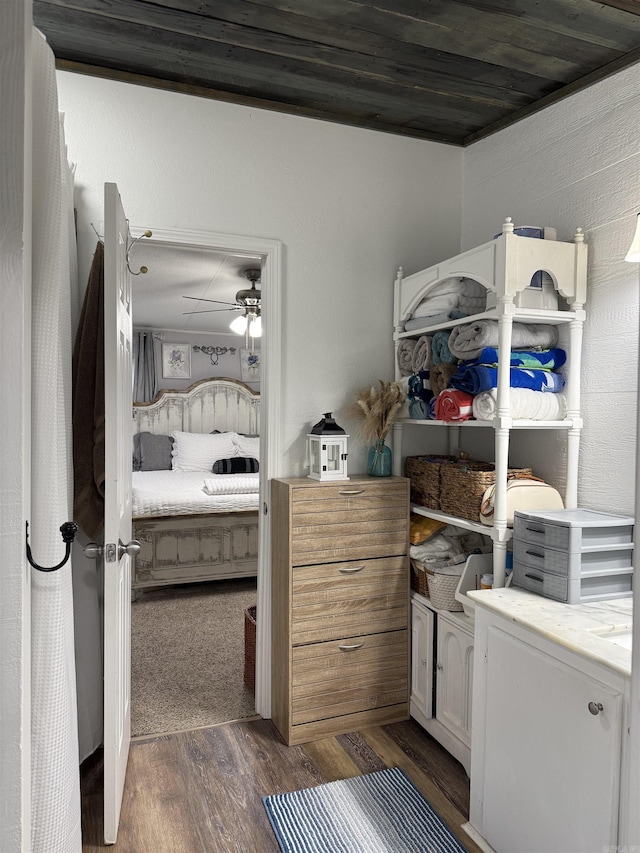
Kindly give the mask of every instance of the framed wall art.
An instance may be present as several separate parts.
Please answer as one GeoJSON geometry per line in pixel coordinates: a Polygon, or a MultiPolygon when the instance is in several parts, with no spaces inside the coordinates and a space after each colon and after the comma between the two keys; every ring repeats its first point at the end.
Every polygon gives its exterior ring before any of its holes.
{"type": "Polygon", "coordinates": [[[260,352],[246,349],[240,349],[241,365],[241,380],[247,382],[255,382],[260,381],[260,373],[261,361],[260,352]]]}
{"type": "Polygon", "coordinates": [[[163,378],[186,379],[191,379],[191,352],[189,344],[173,343],[162,343],[162,368],[163,378]]]}

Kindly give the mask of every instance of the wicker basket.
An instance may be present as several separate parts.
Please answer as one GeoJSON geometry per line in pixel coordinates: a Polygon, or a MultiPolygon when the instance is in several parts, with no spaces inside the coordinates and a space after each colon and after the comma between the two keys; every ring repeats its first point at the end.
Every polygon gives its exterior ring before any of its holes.
{"type": "Polygon", "coordinates": [[[411,589],[420,594],[426,597],[429,597],[427,577],[431,572],[427,570],[425,566],[421,561],[412,558],[410,559],[411,567],[411,589]]]}
{"type": "Polygon", "coordinates": [[[405,475],[410,481],[410,502],[432,509],[440,510],[441,472],[444,467],[459,461],[457,457],[451,456],[425,455],[427,456],[408,456],[405,461],[405,475]]]}
{"type": "Polygon", "coordinates": [[[244,682],[249,689],[255,693],[255,674],[256,652],[256,618],[257,606],[254,605],[247,608],[244,612],[244,647],[245,651],[244,670],[244,682]]]}
{"type": "Polygon", "coordinates": [[[429,597],[434,607],[449,611],[462,611],[463,607],[462,603],[455,599],[455,595],[460,579],[460,575],[449,575],[435,573],[427,575],[427,579],[429,591],[429,597]]]}
{"type": "MultiPolygon", "coordinates": [[[[444,466],[441,475],[440,508],[443,512],[462,518],[477,522],[480,520],[480,510],[484,493],[488,487],[495,483],[495,464],[471,460],[467,460],[453,465],[444,466]]],[[[528,468],[508,470],[508,479],[523,478],[531,478],[532,470],[528,468]]]]}

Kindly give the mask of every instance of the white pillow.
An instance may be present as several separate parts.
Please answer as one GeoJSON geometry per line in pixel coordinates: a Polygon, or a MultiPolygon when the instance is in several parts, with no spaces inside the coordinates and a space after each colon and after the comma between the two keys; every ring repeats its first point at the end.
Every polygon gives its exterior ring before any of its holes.
{"type": "Polygon", "coordinates": [[[259,461],[259,448],[260,440],[259,436],[251,437],[245,436],[237,433],[233,433],[234,439],[233,439],[236,450],[235,456],[254,458],[259,461]]]}
{"type": "Polygon", "coordinates": [[[236,433],[204,434],[175,431],[171,434],[174,440],[172,451],[172,469],[186,472],[195,471],[204,471],[211,472],[213,464],[216,460],[238,456],[233,437],[236,433]]]}

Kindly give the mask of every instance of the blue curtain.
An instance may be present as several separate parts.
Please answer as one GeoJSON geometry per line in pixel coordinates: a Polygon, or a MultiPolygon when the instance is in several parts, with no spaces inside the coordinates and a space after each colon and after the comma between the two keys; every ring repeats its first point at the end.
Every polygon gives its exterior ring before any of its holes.
{"type": "Polygon", "coordinates": [[[152,331],[140,331],[134,334],[133,347],[134,378],[133,395],[133,402],[144,402],[152,400],[156,395],[157,387],[154,341],[152,331]]]}

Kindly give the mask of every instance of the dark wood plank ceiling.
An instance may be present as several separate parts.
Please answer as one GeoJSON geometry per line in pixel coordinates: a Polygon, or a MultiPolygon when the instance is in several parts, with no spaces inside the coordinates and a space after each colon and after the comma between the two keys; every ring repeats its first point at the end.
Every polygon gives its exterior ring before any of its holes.
{"type": "Polygon", "coordinates": [[[33,18],[52,46],[59,67],[363,127],[459,145],[469,144],[640,59],[640,0],[328,0],[33,0],[33,18]]]}

